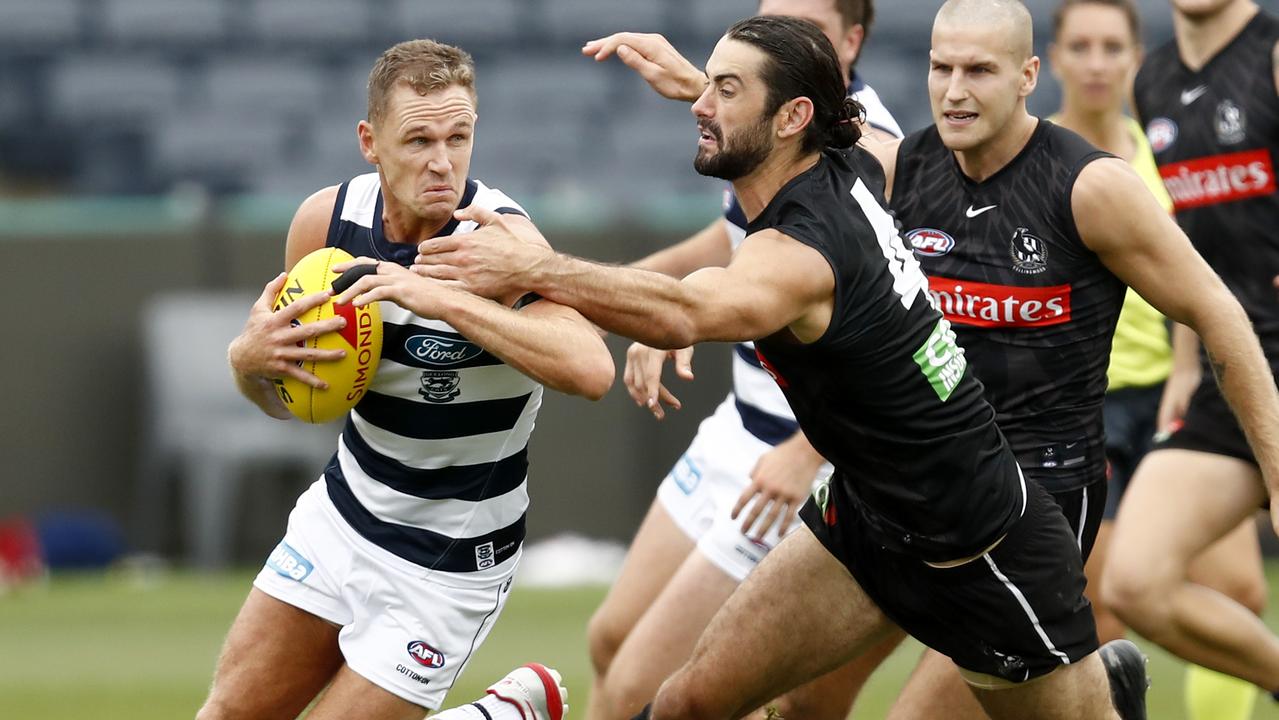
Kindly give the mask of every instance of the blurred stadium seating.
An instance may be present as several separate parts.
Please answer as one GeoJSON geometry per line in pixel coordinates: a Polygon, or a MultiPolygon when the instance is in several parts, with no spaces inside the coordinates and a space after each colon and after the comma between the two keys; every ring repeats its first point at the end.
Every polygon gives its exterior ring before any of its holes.
{"type": "MultiPolygon", "coordinates": [[[[691,123],[681,109],[660,107],[640,81],[612,64],[598,68],[577,53],[582,41],[619,29],[664,32],[697,63],[705,59],[719,31],[754,9],[754,0],[473,0],[368,0],[0,0],[0,174],[11,187],[32,175],[42,186],[68,193],[133,194],[165,191],[178,183],[199,182],[215,192],[299,194],[364,170],[351,129],[364,113],[364,83],[373,58],[391,42],[427,35],[463,45],[478,59],[482,121],[475,175],[489,177],[516,197],[588,190],[624,204],[638,194],[713,192],[687,170],[692,143],[679,140],[691,123]],[[22,138],[22,152],[4,152],[22,138]]],[[[861,69],[909,129],[929,122],[924,92],[929,2],[882,2],[861,69]]],[[[1169,36],[1166,0],[1141,0],[1152,43],[1169,36]]],[[[1032,107],[1047,113],[1056,103],[1056,85],[1047,72],[1032,107]]],[[[1033,2],[1042,50],[1051,2],[1033,2]]]]}

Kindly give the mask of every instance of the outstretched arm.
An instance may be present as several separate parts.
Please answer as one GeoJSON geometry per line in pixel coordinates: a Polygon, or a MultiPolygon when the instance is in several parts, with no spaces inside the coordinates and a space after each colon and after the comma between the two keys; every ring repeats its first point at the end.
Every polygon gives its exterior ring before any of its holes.
{"type": "Polygon", "coordinates": [[[704,72],[695,66],[684,57],[661,34],[622,32],[587,42],[582,49],[584,55],[592,56],[597,61],[603,61],[615,55],[644,78],[656,92],[666,98],[692,103],[700,96],[709,81],[704,72]]]}
{"type": "MultiPolygon", "coordinates": [[[[351,302],[362,305],[380,300],[389,300],[421,316],[445,321],[465,337],[531,378],[555,390],[596,400],[606,393],[614,380],[614,365],[610,354],[594,327],[572,308],[547,300],[536,300],[517,310],[486,298],[491,297],[510,297],[509,293],[481,296],[470,293],[455,284],[444,283],[390,262],[378,262],[378,273],[363,277],[337,298],[337,302],[351,302]]],[[[506,216],[509,224],[536,232],[531,222],[522,216],[506,216]]],[[[333,270],[343,271],[346,266],[338,265],[333,270]]]]}
{"type": "Polygon", "coordinates": [[[704,268],[681,280],[648,271],[599,264],[551,251],[532,226],[512,223],[507,218],[482,210],[469,208],[458,212],[459,217],[478,220],[485,226],[475,232],[427,240],[421,244],[415,270],[427,276],[460,283],[476,294],[492,296],[514,290],[535,292],[548,299],[573,307],[601,327],[657,348],[678,349],[703,341],[737,341],[765,337],[787,326],[802,341],[816,340],[829,322],[834,284],[833,272],[824,257],[815,250],[770,229],[748,237],[727,268],[704,268]]]}
{"type": "Polygon", "coordinates": [[[1271,496],[1279,502],[1279,397],[1271,371],[1249,320],[1238,301],[1198,253],[1127,163],[1114,158],[1094,161],[1081,172],[1072,195],[1072,209],[1081,237],[1109,269],[1169,318],[1195,330],[1209,354],[1222,392],[1234,411],[1258,461],[1271,496]]]}

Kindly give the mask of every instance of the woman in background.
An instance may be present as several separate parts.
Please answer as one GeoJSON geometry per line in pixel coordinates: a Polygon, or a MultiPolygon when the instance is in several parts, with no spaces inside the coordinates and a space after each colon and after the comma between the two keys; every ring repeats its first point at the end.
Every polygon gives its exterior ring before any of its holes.
{"type": "MultiPolygon", "coordinates": [[[[1054,40],[1048,51],[1052,72],[1062,85],[1062,107],[1050,120],[1083,136],[1088,142],[1129,162],[1169,212],[1173,209],[1142,127],[1123,112],[1142,53],[1138,12],[1133,0],[1063,0],[1054,13],[1054,40]]],[[[1199,378],[1169,376],[1173,364],[1166,319],[1129,288],[1116,329],[1108,373],[1109,385],[1104,411],[1110,483],[1104,519],[1086,568],[1089,598],[1092,602],[1101,643],[1123,636],[1126,627],[1101,602],[1100,582],[1116,510],[1128,480],[1157,433],[1171,430],[1185,408],[1159,407],[1165,383],[1198,383],[1199,378]]],[[[1264,606],[1266,591],[1255,525],[1249,520],[1202,555],[1191,571],[1197,582],[1222,591],[1260,614],[1264,606]]],[[[1187,710],[1190,720],[1243,720],[1251,716],[1256,690],[1250,683],[1194,666],[1188,666],[1185,687],[1187,710]]]]}

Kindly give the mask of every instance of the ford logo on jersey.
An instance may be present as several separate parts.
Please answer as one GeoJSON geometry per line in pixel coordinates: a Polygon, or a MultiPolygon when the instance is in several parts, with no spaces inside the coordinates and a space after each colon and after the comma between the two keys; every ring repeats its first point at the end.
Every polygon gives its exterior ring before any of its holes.
{"type": "Polygon", "coordinates": [[[928,228],[917,228],[907,233],[905,239],[916,254],[933,257],[946,255],[955,245],[954,239],[944,231],[928,228]]]}
{"type": "Polygon", "coordinates": [[[482,348],[468,341],[448,338],[432,335],[415,335],[408,338],[405,343],[406,350],[411,356],[431,365],[442,366],[451,366],[474,359],[484,352],[482,348]]]}
{"type": "Polygon", "coordinates": [[[408,654],[412,657],[414,661],[423,666],[431,668],[440,668],[444,666],[445,662],[445,657],[443,653],[435,648],[420,640],[416,640],[409,643],[407,647],[408,654]]]}

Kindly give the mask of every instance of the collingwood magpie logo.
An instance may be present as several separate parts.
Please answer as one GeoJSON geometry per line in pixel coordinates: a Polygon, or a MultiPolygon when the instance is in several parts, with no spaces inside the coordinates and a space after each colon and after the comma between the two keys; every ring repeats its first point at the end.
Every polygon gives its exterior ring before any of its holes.
{"type": "Polygon", "coordinates": [[[1227,98],[1217,105],[1214,127],[1218,140],[1223,144],[1235,144],[1241,142],[1245,136],[1246,125],[1244,115],[1241,109],[1227,98]]]}
{"type": "Polygon", "coordinates": [[[1014,270],[1026,274],[1037,274],[1046,270],[1047,262],[1047,245],[1043,240],[1031,234],[1027,228],[1018,227],[1011,240],[1010,251],[1014,270]]]}
{"type": "Polygon", "coordinates": [[[418,392],[427,402],[436,403],[448,403],[460,395],[460,377],[457,371],[423,371],[420,378],[421,387],[418,392]]]}

